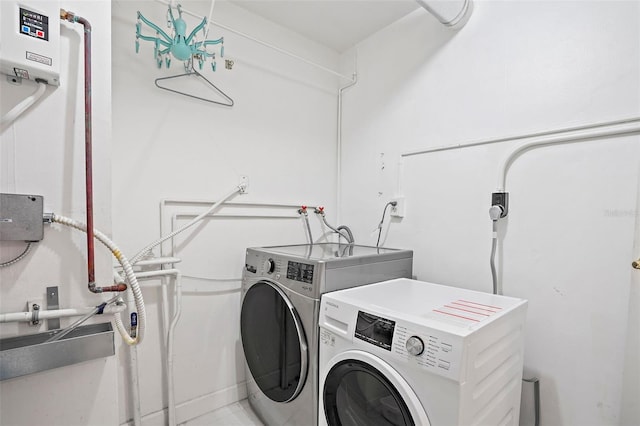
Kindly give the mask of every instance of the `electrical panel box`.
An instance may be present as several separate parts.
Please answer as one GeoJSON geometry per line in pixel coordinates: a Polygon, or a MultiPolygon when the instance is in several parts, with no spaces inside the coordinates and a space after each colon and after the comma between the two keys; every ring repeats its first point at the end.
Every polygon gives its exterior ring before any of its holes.
{"type": "Polygon", "coordinates": [[[60,75],[60,9],[58,0],[0,0],[0,72],[17,78],[44,82],[48,84],[58,86],[60,75]]]}
{"type": "Polygon", "coordinates": [[[0,193],[0,241],[39,241],[43,239],[44,232],[43,215],[43,197],[36,195],[8,194],[0,193]]]}

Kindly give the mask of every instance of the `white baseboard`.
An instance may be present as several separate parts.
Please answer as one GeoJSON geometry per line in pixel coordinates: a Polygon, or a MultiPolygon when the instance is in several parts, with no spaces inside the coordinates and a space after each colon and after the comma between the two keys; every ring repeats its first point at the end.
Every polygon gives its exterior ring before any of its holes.
{"type": "MultiPolygon", "coordinates": [[[[188,401],[177,404],[176,409],[176,423],[180,424],[196,418],[215,410],[244,399],[247,397],[246,384],[243,382],[228,388],[198,397],[188,401]]],[[[163,426],[167,424],[167,409],[165,409],[142,416],[142,426],[163,426]]],[[[120,426],[130,426],[134,423],[130,421],[120,426]]]]}
{"type": "Polygon", "coordinates": [[[230,404],[234,403],[247,397],[247,391],[245,381],[234,386],[209,394],[205,395],[183,403],[178,404],[176,408],[176,423],[182,423],[188,421],[230,404]]]}

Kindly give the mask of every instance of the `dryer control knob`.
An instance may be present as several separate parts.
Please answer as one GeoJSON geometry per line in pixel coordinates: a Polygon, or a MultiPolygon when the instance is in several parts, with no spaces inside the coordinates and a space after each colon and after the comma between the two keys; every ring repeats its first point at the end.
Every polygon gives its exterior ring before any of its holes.
{"type": "Polygon", "coordinates": [[[417,356],[423,353],[424,351],[424,345],[423,340],[416,336],[411,336],[406,342],[406,348],[409,354],[414,355],[412,356],[417,356]]]}
{"type": "Polygon", "coordinates": [[[270,274],[274,272],[275,268],[275,262],[273,259],[269,258],[270,259],[265,260],[263,266],[266,273],[270,274]]]}

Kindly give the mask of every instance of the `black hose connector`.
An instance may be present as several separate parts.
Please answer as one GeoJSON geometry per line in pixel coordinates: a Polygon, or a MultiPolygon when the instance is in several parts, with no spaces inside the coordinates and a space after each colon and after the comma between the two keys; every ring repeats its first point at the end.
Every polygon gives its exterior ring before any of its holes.
{"type": "Polygon", "coordinates": [[[108,303],[104,302],[100,305],[99,305],[95,307],[99,309],[96,312],[96,314],[103,314],[104,310],[104,308],[108,305],[106,304],[108,303]]]}

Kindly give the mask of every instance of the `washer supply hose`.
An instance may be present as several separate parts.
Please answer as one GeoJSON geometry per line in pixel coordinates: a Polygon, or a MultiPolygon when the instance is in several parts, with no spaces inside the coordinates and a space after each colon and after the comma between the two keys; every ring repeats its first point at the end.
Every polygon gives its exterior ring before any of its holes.
{"type": "MultiPolygon", "coordinates": [[[[121,318],[121,314],[114,315],[114,319],[116,327],[125,342],[130,345],[137,345],[143,340],[146,320],[146,315],[142,293],[132,267],[130,263],[115,244],[99,230],[94,229],[94,237],[109,249],[121,265],[133,294],[138,317],[138,323],[136,337],[132,337],[126,329],[121,318]]],[[[61,224],[72,227],[81,231],[86,232],[87,226],[82,223],[69,218],[53,214],[51,218],[52,222],[61,224]]],[[[115,286],[116,287],[126,289],[126,286],[115,286]]]]}
{"type": "Polygon", "coordinates": [[[347,232],[348,236],[348,240],[350,244],[353,244],[355,241],[353,234],[349,227],[345,225],[341,225],[336,228],[339,231],[343,230],[347,232]]]}
{"type": "Polygon", "coordinates": [[[306,227],[307,234],[309,241],[309,243],[312,247],[313,243],[313,239],[311,231],[310,224],[308,218],[307,206],[303,205],[299,210],[298,208],[298,213],[303,219],[305,223],[306,227]]]}
{"type": "Polygon", "coordinates": [[[491,252],[490,259],[490,263],[492,276],[493,290],[493,294],[502,294],[498,292],[498,288],[497,275],[495,263],[495,258],[497,243],[497,221],[493,221],[492,242],[491,252]]]}
{"type": "Polygon", "coordinates": [[[324,224],[335,233],[342,237],[346,239],[349,244],[354,244],[355,240],[351,231],[347,226],[343,225],[338,226],[338,228],[335,228],[328,223],[326,219],[324,211],[324,207],[319,207],[315,209],[315,213],[320,215],[324,224]],[[346,231],[346,234],[342,232],[342,230],[346,231]]]}
{"type": "Polygon", "coordinates": [[[309,220],[307,215],[304,215],[303,218],[305,222],[306,228],[308,234],[309,242],[310,245],[313,245],[313,239],[311,230],[309,220]]]}

